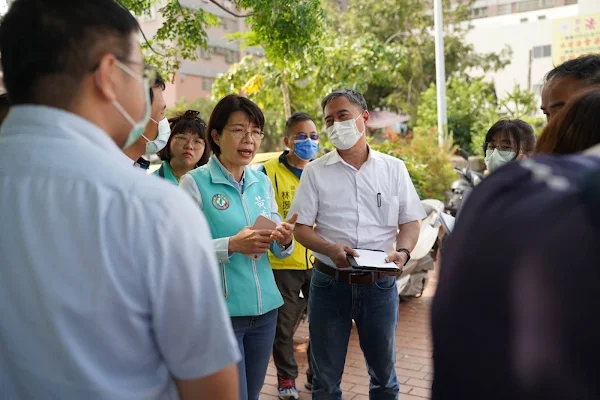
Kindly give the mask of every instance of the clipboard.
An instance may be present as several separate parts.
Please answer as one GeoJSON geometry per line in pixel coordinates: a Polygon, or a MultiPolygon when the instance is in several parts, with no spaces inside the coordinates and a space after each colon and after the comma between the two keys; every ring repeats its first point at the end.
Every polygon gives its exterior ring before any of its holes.
{"type": "Polygon", "coordinates": [[[347,259],[351,267],[356,270],[373,271],[382,271],[401,272],[401,270],[394,262],[386,263],[384,259],[388,256],[386,252],[376,250],[354,249],[361,257],[356,257],[348,255],[347,259]]]}

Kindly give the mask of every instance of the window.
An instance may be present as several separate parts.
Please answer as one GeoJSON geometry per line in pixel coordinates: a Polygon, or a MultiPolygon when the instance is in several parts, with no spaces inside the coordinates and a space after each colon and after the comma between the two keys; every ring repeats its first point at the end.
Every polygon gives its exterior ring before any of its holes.
{"type": "Polygon", "coordinates": [[[488,13],[488,7],[479,7],[471,9],[471,18],[482,18],[487,17],[488,13]]]}
{"type": "Polygon", "coordinates": [[[541,6],[543,8],[550,8],[554,6],[554,0],[542,0],[541,3],[542,3],[541,6]]]}
{"type": "Polygon", "coordinates": [[[565,0],[565,5],[570,5],[579,3],[578,2],[578,0],[565,0]]]}
{"type": "Polygon", "coordinates": [[[535,46],[533,49],[533,53],[532,58],[534,59],[551,57],[551,45],[546,45],[542,46],[535,46]]]}
{"type": "Polygon", "coordinates": [[[517,3],[517,12],[521,12],[532,11],[540,8],[540,0],[529,0],[525,1],[522,1],[517,3]]]}
{"type": "Polygon", "coordinates": [[[538,18],[538,20],[546,20],[546,16],[544,15],[539,15],[538,18]]]}
{"type": "Polygon", "coordinates": [[[208,49],[199,49],[199,57],[202,59],[206,60],[210,60],[211,58],[212,48],[209,47],[208,49]]]}
{"type": "Polygon", "coordinates": [[[526,23],[528,22],[528,18],[521,18],[520,21],[520,23],[526,23]]]}
{"type": "Polygon", "coordinates": [[[498,6],[498,15],[504,15],[511,14],[512,12],[512,4],[503,4],[498,6]]]}
{"type": "Polygon", "coordinates": [[[220,19],[222,29],[226,31],[235,31],[236,29],[236,22],[235,20],[223,17],[223,18],[220,19]]]}
{"type": "Polygon", "coordinates": [[[236,52],[232,51],[228,51],[225,55],[226,62],[229,64],[232,64],[236,62],[236,52]]]}
{"type": "Polygon", "coordinates": [[[212,87],[212,79],[207,77],[203,77],[202,86],[203,90],[206,91],[210,91],[212,87]]]}

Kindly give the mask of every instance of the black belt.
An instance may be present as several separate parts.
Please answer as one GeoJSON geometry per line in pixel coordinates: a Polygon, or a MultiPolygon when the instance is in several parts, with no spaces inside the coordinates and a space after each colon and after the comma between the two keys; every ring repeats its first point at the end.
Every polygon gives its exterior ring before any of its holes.
{"type": "Polygon", "coordinates": [[[314,268],[321,272],[334,278],[339,281],[354,284],[370,284],[385,276],[398,276],[398,272],[388,271],[345,271],[331,267],[315,259],[314,268]]]}

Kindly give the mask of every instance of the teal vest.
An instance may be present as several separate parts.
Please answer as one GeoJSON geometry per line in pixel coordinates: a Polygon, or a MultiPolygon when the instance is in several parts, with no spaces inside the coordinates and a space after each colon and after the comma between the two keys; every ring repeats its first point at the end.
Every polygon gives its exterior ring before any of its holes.
{"type": "Polygon", "coordinates": [[[153,174],[162,178],[177,185],[179,184],[179,183],[172,172],[172,171],[168,162],[164,160],[161,166],[158,170],[154,171],[153,174]]]}
{"type": "MultiPolygon", "coordinates": [[[[263,173],[246,168],[244,175],[244,193],[240,195],[237,189],[233,187],[215,160],[211,158],[207,164],[188,173],[194,178],[201,194],[204,214],[208,222],[213,238],[231,237],[247,226],[252,226],[259,214],[271,218],[271,186],[267,176],[263,173]]],[[[254,316],[261,315],[278,308],[283,304],[283,300],[275,282],[268,255],[264,254],[257,262],[244,254],[234,253],[228,263],[219,263],[224,296],[231,316],[254,316]]]]}

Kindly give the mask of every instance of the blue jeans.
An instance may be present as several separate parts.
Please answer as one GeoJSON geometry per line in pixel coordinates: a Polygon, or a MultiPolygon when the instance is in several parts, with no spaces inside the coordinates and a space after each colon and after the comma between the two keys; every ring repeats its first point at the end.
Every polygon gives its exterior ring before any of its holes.
{"type": "Polygon", "coordinates": [[[231,317],[232,325],[238,344],[242,358],[238,364],[240,391],[240,400],[258,400],[259,395],[263,386],[275,336],[278,311],[275,309],[261,316],[241,317],[231,317]]]}
{"type": "Polygon", "coordinates": [[[309,312],[310,320],[309,327],[313,378],[312,399],[342,399],[342,392],[340,387],[352,325],[352,318],[356,322],[360,345],[365,357],[370,378],[369,399],[376,400],[398,399],[399,385],[395,370],[395,333],[398,321],[398,296],[394,277],[386,276],[369,285],[351,284],[339,281],[317,270],[313,270],[309,303],[309,312]]]}

